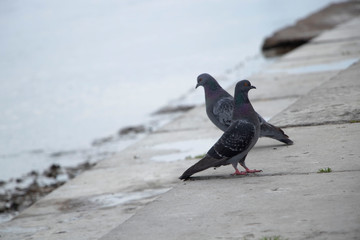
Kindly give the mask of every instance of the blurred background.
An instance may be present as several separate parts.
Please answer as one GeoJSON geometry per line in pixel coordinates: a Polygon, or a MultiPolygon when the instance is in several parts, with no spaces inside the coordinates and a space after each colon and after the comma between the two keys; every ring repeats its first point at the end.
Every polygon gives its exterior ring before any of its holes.
{"type": "Polygon", "coordinates": [[[223,86],[245,78],[271,60],[263,59],[261,52],[261,45],[264,39],[278,29],[288,25],[320,8],[337,1],[325,0],[300,0],[296,1],[280,0],[173,0],[110,0],[106,1],[92,0],[55,0],[51,1],[33,0],[0,0],[0,180],[4,182],[12,178],[17,178],[33,170],[42,171],[54,163],[64,166],[74,166],[82,162],[94,162],[112,155],[138,139],[138,137],[119,138],[118,131],[127,126],[148,126],[157,127],[171,119],[170,115],[151,115],[160,108],[169,105],[190,105],[203,104],[203,90],[195,91],[196,78],[200,73],[207,72],[219,79],[223,86]]]}

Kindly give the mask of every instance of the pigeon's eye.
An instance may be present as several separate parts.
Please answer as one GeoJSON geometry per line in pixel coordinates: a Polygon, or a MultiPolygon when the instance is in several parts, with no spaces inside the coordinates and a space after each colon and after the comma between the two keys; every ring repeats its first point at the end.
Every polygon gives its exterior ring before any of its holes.
{"type": "Polygon", "coordinates": [[[199,77],[198,82],[201,82],[202,80],[202,78],[200,78],[199,77]]]}
{"type": "Polygon", "coordinates": [[[248,86],[250,85],[246,82],[245,81],[244,86],[248,86]]]}

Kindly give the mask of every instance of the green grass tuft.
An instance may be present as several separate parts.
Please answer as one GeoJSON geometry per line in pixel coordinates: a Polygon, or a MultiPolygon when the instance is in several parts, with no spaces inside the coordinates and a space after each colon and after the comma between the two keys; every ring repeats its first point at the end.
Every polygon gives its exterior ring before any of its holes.
{"type": "Polygon", "coordinates": [[[319,169],[317,173],[328,173],[332,172],[332,169],[328,167],[329,168],[325,168],[319,169]]]}

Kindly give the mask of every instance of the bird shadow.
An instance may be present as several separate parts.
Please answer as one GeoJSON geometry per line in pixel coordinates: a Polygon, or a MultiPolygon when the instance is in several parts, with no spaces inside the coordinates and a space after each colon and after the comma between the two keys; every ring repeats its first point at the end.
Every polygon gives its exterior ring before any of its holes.
{"type": "Polygon", "coordinates": [[[288,147],[293,145],[281,144],[281,143],[279,144],[263,145],[255,145],[253,149],[264,149],[271,148],[275,148],[288,147]]]}
{"type": "Polygon", "coordinates": [[[250,177],[254,177],[261,176],[254,173],[255,174],[239,175],[234,175],[230,174],[226,175],[214,175],[200,176],[190,177],[183,181],[194,181],[211,180],[225,180],[234,179],[250,177]]]}
{"type": "Polygon", "coordinates": [[[296,175],[307,175],[312,174],[314,173],[304,172],[297,172],[293,173],[285,172],[279,172],[275,173],[249,173],[246,175],[234,175],[230,174],[226,175],[215,175],[199,176],[191,177],[183,181],[194,181],[213,180],[222,180],[237,179],[253,177],[270,177],[277,176],[296,175]]]}

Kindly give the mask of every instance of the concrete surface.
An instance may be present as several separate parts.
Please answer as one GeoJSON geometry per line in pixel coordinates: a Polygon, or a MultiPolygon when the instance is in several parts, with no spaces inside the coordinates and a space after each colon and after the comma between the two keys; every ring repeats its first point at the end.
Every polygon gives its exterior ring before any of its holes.
{"type": "Polygon", "coordinates": [[[359,227],[359,217],[354,211],[360,212],[359,202],[359,185],[348,185],[347,182],[359,181],[359,172],[343,172],[328,174],[292,174],[239,178],[208,178],[204,181],[194,181],[178,187],[163,196],[102,238],[103,240],[118,239],[259,239],[265,236],[281,236],[288,239],[358,239],[360,234],[359,227]]]}
{"type": "Polygon", "coordinates": [[[177,179],[185,169],[198,160],[192,158],[185,161],[186,157],[205,153],[221,134],[208,120],[203,106],[195,108],[156,132],[149,135],[117,156],[99,163],[92,169],[82,174],[28,208],[13,220],[0,225],[0,239],[222,239],[259,239],[264,236],[280,235],[285,239],[360,239],[360,157],[360,124],[357,117],[360,110],[358,86],[360,71],[360,39],[346,29],[350,27],[360,29],[360,17],[321,35],[312,42],[288,54],[249,79],[258,88],[249,95],[257,111],[266,118],[274,117],[271,122],[291,127],[283,130],[296,142],[293,146],[286,146],[270,139],[261,139],[247,157],[247,165],[251,168],[263,169],[263,172],[242,177],[233,177],[229,175],[234,170],[230,167],[221,167],[216,170],[210,169],[195,175],[193,181],[182,182],[177,179]],[[331,173],[317,173],[319,168],[333,168],[331,173]]]}
{"type": "Polygon", "coordinates": [[[285,126],[318,125],[333,123],[339,123],[360,122],[360,81],[359,76],[360,62],[357,62],[347,69],[341,72],[330,80],[324,83],[299,100],[284,111],[272,119],[272,122],[277,125],[285,126]]]}

